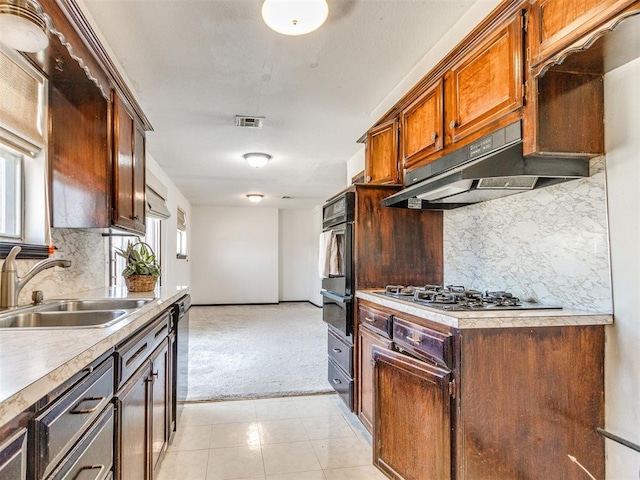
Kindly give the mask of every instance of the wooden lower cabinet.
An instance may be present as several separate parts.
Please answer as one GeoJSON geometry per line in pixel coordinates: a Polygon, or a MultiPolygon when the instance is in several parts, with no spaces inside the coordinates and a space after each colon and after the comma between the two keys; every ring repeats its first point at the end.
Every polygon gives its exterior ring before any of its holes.
{"type": "Polygon", "coordinates": [[[149,413],[148,407],[150,398],[149,379],[151,363],[147,361],[125,385],[117,394],[118,417],[117,426],[117,479],[122,480],[149,480],[150,472],[148,459],[149,443],[148,421],[149,413]]]}
{"type": "Polygon", "coordinates": [[[382,349],[390,347],[391,341],[373,332],[360,324],[358,331],[358,337],[357,349],[359,372],[357,376],[358,380],[358,395],[357,414],[360,420],[370,433],[373,433],[374,417],[374,403],[373,364],[373,348],[376,346],[382,349]]]}
{"type": "MultiPolygon", "coordinates": [[[[604,327],[600,325],[454,329],[396,311],[402,323],[395,316],[392,349],[368,345],[366,334],[358,343],[363,352],[372,349],[374,362],[374,464],[390,478],[410,480],[497,480],[525,479],[530,480],[566,479],[579,480],[586,478],[585,473],[569,456],[573,457],[597,479],[605,478],[604,440],[595,429],[604,425],[604,327]],[[437,330],[443,338],[450,334],[452,348],[451,363],[440,365],[425,355],[421,360],[418,348],[409,355],[398,330],[403,325],[410,325],[413,332],[437,330]]],[[[423,341],[433,354],[439,342],[423,341]]],[[[361,382],[369,375],[363,372],[361,382]]],[[[361,404],[367,408],[363,397],[361,404]]]]}
{"type": "Polygon", "coordinates": [[[373,347],[373,357],[375,364],[374,382],[375,390],[374,464],[391,478],[407,480],[451,480],[451,433],[452,417],[450,387],[451,372],[395,351],[373,347]]]}
{"type": "Polygon", "coordinates": [[[169,393],[170,378],[169,361],[169,345],[167,340],[152,358],[152,369],[151,376],[152,380],[151,441],[151,451],[152,467],[155,472],[159,466],[162,456],[166,449],[169,436],[169,412],[171,407],[169,393]]]}
{"type": "Polygon", "coordinates": [[[116,438],[117,458],[116,479],[121,480],[150,480],[154,478],[154,474],[166,449],[169,431],[168,425],[169,409],[167,388],[169,384],[168,340],[166,339],[123,386],[117,394],[118,417],[116,438]]]}

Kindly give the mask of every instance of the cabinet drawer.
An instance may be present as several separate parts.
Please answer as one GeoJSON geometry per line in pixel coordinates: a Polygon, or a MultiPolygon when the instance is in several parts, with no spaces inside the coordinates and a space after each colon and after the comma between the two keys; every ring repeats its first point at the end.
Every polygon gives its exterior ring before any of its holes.
{"type": "Polygon", "coordinates": [[[117,367],[118,372],[117,388],[118,390],[144,362],[155,349],[168,335],[171,316],[170,311],[165,311],[147,327],[130,339],[126,341],[116,349],[117,367]]]}
{"type": "Polygon", "coordinates": [[[381,335],[385,336],[387,338],[392,338],[392,332],[393,316],[390,314],[380,310],[378,310],[369,306],[360,305],[358,309],[358,320],[361,325],[365,325],[370,329],[381,335]]]}
{"type": "Polygon", "coordinates": [[[107,478],[111,473],[113,462],[114,407],[110,404],[98,420],[70,453],[68,457],[52,475],[46,480],[102,480],[107,478]]]}
{"type": "Polygon", "coordinates": [[[36,478],[43,478],[51,471],[111,400],[113,395],[114,377],[113,358],[111,357],[101,365],[84,381],[71,390],[39,415],[32,421],[36,444],[35,465],[36,478]]]}
{"type": "Polygon", "coordinates": [[[27,430],[23,427],[0,445],[0,478],[4,480],[26,480],[27,452],[27,430]]]}
{"type": "Polygon", "coordinates": [[[329,358],[339,365],[345,372],[352,374],[353,363],[352,362],[353,354],[352,356],[353,347],[345,342],[330,331],[328,333],[328,354],[329,358]]]}
{"type": "Polygon", "coordinates": [[[419,357],[429,359],[440,365],[452,368],[452,335],[443,333],[421,326],[394,316],[393,329],[393,339],[395,344],[400,348],[419,357]]]}
{"type": "Polygon", "coordinates": [[[328,367],[328,378],[329,382],[344,402],[352,411],[353,407],[353,387],[354,383],[352,379],[348,376],[329,358],[328,367]]]}

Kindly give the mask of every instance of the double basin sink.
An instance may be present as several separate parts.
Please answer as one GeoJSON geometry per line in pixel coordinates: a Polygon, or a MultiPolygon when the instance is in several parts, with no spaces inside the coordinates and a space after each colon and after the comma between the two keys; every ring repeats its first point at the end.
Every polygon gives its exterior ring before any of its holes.
{"type": "Polygon", "coordinates": [[[108,327],[123,319],[134,310],[140,308],[154,299],[148,298],[125,299],[121,298],[108,299],[89,299],[55,300],[32,306],[8,311],[0,312],[0,329],[11,328],[81,328],[108,327]]]}

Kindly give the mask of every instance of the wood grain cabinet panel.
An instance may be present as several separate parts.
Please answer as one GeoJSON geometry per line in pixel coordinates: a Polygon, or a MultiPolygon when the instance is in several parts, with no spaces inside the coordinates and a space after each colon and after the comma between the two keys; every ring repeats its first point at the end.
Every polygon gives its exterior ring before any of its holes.
{"type": "Polygon", "coordinates": [[[451,478],[451,460],[452,446],[451,439],[452,413],[449,385],[452,373],[403,354],[373,346],[373,358],[375,363],[374,384],[375,419],[374,434],[374,464],[392,478],[400,480],[429,479],[447,480],[451,478]]]}
{"type": "Polygon", "coordinates": [[[357,414],[360,420],[370,433],[373,433],[374,418],[375,414],[374,407],[373,358],[373,347],[376,346],[382,349],[386,348],[390,348],[391,341],[373,332],[366,327],[360,325],[358,332],[358,339],[357,348],[359,372],[357,376],[358,380],[358,389],[359,397],[357,407],[357,414]]]}
{"type": "Polygon", "coordinates": [[[140,233],[145,233],[145,210],[144,195],[145,179],[144,175],[145,165],[145,139],[144,132],[136,123],[133,116],[128,110],[121,98],[114,94],[113,104],[114,138],[114,191],[113,224],[122,228],[140,233]]]}
{"type": "Polygon", "coordinates": [[[365,164],[365,182],[375,184],[395,184],[400,183],[398,161],[398,127],[399,123],[396,118],[375,127],[370,130],[367,135],[367,140],[365,164]]]}
{"type": "Polygon", "coordinates": [[[402,112],[401,119],[402,164],[405,169],[413,167],[425,157],[442,149],[444,145],[443,138],[443,82],[440,78],[435,84],[430,87],[417,99],[402,112]]]}
{"type": "Polygon", "coordinates": [[[570,46],[573,42],[580,41],[581,37],[588,36],[595,30],[629,6],[637,2],[637,0],[541,0],[532,3],[531,8],[531,65],[535,67],[551,57],[562,54],[562,50],[570,46]]]}
{"type": "Polygon", "coordinates": [[[51,218],[52,226],[63,228],[102,228],[110,226],[111,171],[110,156],[110,141],[108,124],[110,111],[109,104],[101,95],[98,89],[86,79],[75,83],[65,83],[51,82],[49,111],[50,119],[49,150],[49,170],[51,218]]]}
{"type": "Polygon", "coordinates": [[[447,133],[444,143],[456,142],[522,106],[523,102],[523,66],[522,62],[523,50],[522,13],[518,14],[503,26],[493,30],[484,41],[469,54],[465,56],[445,74],[445,126],[447,133]]]}

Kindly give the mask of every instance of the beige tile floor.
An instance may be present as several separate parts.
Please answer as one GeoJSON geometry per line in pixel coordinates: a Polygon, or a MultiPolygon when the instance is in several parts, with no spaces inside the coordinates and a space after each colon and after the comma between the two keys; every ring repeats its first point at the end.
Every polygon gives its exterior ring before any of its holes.
{"type": "Polygon", "coordinates": [[[371,438],[356,417],[346,409],[335,394],[269,399],[187,404],[184,409],[178,429],[160,468],[159,480],[225,480],[229,479],[262,480],[381,480],[386,478],[371,465],[371,438]]]}

